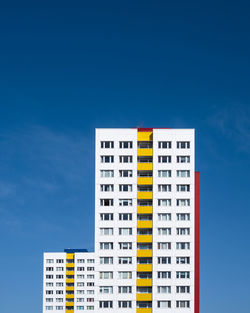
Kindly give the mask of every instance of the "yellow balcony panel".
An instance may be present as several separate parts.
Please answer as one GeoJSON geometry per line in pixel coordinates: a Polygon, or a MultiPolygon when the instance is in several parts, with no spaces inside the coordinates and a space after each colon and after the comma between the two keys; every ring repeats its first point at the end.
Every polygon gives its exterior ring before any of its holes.
{"type": "Polygon", "coordinates": [[[136,300],[139,301],[152,301],[152,294],[149,293],[143,294],[138,293],[136,296],[136,300]]]}
{"type": "Polygon", "coordinates": [[[152,308],[137,308],[136,311],[136,313],[152,313],[152,308]]]}
{"type": "Polygon", "coordinates": [[[152,243],[152,235],[137,235],[137,242],[140,243],[152,243]]]}
{"type": "Polygon", "coordinates": [[[152,257],[153,253],[152,254],[152,250],[137,250],[137,257],[152,257]]]}
{"type": "Polygon", "coordinates": [[[69,271],[66,271],[66,275],[74,275],[74,270],[72,271],[73,270],[69,271]]]}
{"type": "Polygon", "coordinates": [[[140,171],[152,171],[153,169],[153,164],[151,163],[137,163],[137,170],[140,171]]]}
{"type": "Polygon", "coordinates": [[[66,268],[70,268],[68,267],[73,268],[74,268],[75,264],[73,263],[66,263],[66,268]]]}
{"type": "Polygon", "coordinates": [[[137,132],[137,141],[152,141],[153,139],[153,132],[151,131],[147,132],[137,132]]]}
{"type": "Polygon", "coordinates": [[[148,287],[152,286],[152,279],[137,279],[136,284],[138,287],[143,287],[150,286],[148,287]]]}
{"type": "Polygon", "coordinates": [[[74,299],[74,294],[66,294],[66,302],[67,300],[68,299],[74,299]]]}
{"type": "Polygon", "coordinates": [[[137,264],[137,272],[152,272],[152,264],[137,264]]]}
{"type": "Polygon", "coordinates": [[[66,302],[66,307],[73,307],[74,306],[74,302],[66,302]]]}
{"type": "Polygon", "coordinates": [[[153,183],[153,178],[151,177],[138,177],[137,180],[137,184],[140,185],[152,185],[153,183]]]}
{"type": "Polygon", "coordinates": [[[66,286],[66,291],[74,291],[74,286],[66,286]]]}
{"type": "Polygon", "coordinates": [[[153,199],[153,192],[137,192],[137,199],[153,199]]]}
{"type": "Polygon", "coordinates": [[[149,149],[137,149],[137,155],[140,156],[153,156],[153,149],[151,148],[147,148],[149,149]]]}
{"type": "Polygon", "coordinates": [[[65,313],[73,313],[74,312],[74,308],[71,309],[67,309],[66,307],[65,313]]]}
{"type": "Polygon", "coordinates": [[[74,283],[74,278],[69,278],[71,279],[67,278],[66,279],[66,283],[74,283]]]}
{"type": "Polygon", "coordinates": [[[153,224],[153,222],[151,220],[147,221],[148,220],[144,221],[145,220],[141,221],[137,221],[137,228],[152,228],[153,224]]]}
{"type": "Polygon", "coordinates": [[[151,206],[138,206],[137,209],[137,213],[140,214],[152,214],[153,212],[153,207],[151,206]]]}
{"type": "Polygon", "coordinates": [[[74,253],[67,253],[66,259],[74,259],[74,253]]]}

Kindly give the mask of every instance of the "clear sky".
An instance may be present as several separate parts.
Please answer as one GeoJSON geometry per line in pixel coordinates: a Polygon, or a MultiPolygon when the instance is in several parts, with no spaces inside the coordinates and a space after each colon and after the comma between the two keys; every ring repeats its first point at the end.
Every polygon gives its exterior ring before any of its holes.
{"type": "Polygon", "coordinates": [[[201,313],[249,313],[250,303],[249,291],[250,277],[249,227],[250,209],[249,191],[250,121],[250,38],[249,1],[118,1],[29,1],[2,1],[0,5],[0,207],[1,277],[0,292],[2,301],[0,311],[6,313],[33,313],[42,312],[42,255],[44,251],[60,251],[66,247],[94,249],[94,127],[175,127],[196,129],[196,169],[201,172],[201,313]]]}

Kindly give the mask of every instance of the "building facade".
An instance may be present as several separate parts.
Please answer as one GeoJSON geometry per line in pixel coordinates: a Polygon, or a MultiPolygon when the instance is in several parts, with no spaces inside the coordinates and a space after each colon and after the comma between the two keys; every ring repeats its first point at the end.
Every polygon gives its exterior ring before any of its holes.
{"type": "MultiPolygon", "coordinates": [[[[67,312],[72,312],[82,310],[93,310],[97,312],[126,312],[149,313],[168,312],[199,313],[199,173],[195,171],[195,138],[193,129],[142,129],[96,129],[95,210],[95,252],[92,257],[95,263],[93,267],[94,283],[92,305],[86,303],[88,289],[84,289],[82,304],[78,304],[77,274],[75,261],[74,275],[70,275],[67,254],[64,258],[65,262],[65,279],[73,279],[70,286],[66,286],[65,301],[60,307],[67,312]]],[[[47,281],[47,260],[51,254],[45,254],[44,277],[44,313],[49,306],[58,313],[55,296],[51,305],[46,303],[47,281]]],[[[84,256],[87,252],[80,252],[84,256]]]]}

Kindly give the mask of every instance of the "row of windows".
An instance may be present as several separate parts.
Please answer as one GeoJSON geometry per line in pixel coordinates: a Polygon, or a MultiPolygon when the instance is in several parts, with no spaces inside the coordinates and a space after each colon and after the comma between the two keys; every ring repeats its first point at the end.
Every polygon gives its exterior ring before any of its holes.
{"type": "MultiPolygon", "coordinates": [[[[157,228],[158,235],[170,235],[172,234],[172,230],[171,227],[163,227],[165,228],[160,227],[162,228],[157,228]]],[[[184,227],[180,227],[176,228],[176,235],[190,235],[190,228],[184,227]]],[[[133,233],[133,229],[131,228],[118,228],[118,234],[124,236],[132,235],[133,233]]],[[[114,233],[114,229],[112,228],[100,228],[100,235],[103,236],[112,236],[114,233]]],[[[137,235],[152,235],[152,229],[137,229],[137,235]]]]}
{"type": "MultiPolygon", "coordinates": [[[[186,300],[177,300],[176,303],[176,308],[190,308],[190,301],[186,300]]],[[[143,301],[141,302],[137,301],[137,308],[152,308],[152,302],[150,301],[143,301]]],[[[157,307],[160,308],[171,308],[171,301],[167,301],[161,300],[162,301],[157,301],[157,307]]],[[[99,308],[113,308],[113,301],[99,301],[99,308]]],[[[118,301],[118,307],[121,308],[132,308],[132,301],[118,301]]]]}
{"type": "MultiPolygon", "coordinates": [[[[114,199],[100,199],[100,206],[114,206],[114,199]]],[[[190,199],[176,199],[176,206],[190,206],[190,199]]],[[[119,206],[132,206],[133,204],[133,199],[119,199],[119,206]]],[[[172,204],[172,199],[158,199],[158,206],[171,206],[172,204]]]]}
{"type": "MultiPolygon", "coordinates": [[[[67,268],[63,267],[55,267],[57,268],[51,267],[46,267],[46,271],[55,271],[53,270],[60,271],[64,271],[66,269],[68,271],[74,271],[74,268],[70,267],[69,268],[65,267],[67,268]]],[[[77,267],[75,268],[79,271],[83,271],[86,269],[83,267],[77,267]]],[[[86,270],[89,271],[94,271],[94,267],[87,267],[86,270]]]]}
{"type": "MultiPolygon", "coordinates": [[[[176,177],[181,178],[190,177],[190,170],[176,170],[176,177]]],[[[114,177],[114,170],[100,170],[100,176],[102,177],[111,178],[109,177],[114,177]]],[[[133,170],[119,170],[119,177],[124,177],[122,178],[129,177],[133,177],[133,170]]],[[[172,177],[172,171],[170,170],[158,170],[158,177],[172,177]]],[[[152,177],[152,171],[138,171],[137,174],[138,177],[152,177]]]]}
{"type": "MultiPolygon", "coordinates": [[[[170,213],[158,213],[158,221],[171,221],[172,219],[172,214],[170,213]]],[[[189,221],[190,219],[190,214],[188,213],[176,213],[176,220],[179,221],[189,221]]],[[[112,213],[100,213],[100,217],[101,221],[109,221],[114,220],[114,214],[112,213]]],[[[132,221],[132,213],[119,213],[119,220],[128,221],[132,221]]],[[[145,218],[145,220],[149,220],[151,219],[152,221],[152,215],[143,214],[142,216],[141,214],[141,218],[145,218]]],[[[139,218],[140,220],[140,215],[139,218]]]]}
{"type": "MultiPolygon", "coordinates": [[[[64,279],[65,277],[65,275],[46,275],[45,278],[48,279],[64,279]]],[[[79,279],[84,279],[85,277],[85,275],[81,275],[83,274],[79,275],[76,275],[76,278],[79,279]]],[[[93,279],[94,277],[94,275],[87,275],[87,277],[86,275],[87,279],[93,279]]],[[[88,281],[87,286],[94,286],[94,283],[90,282],[89,283],[88,281]]],[[[74,275],[72,275],[72,278],[74,278],[74,275]]],[[[70,275],[67,275],[67,279],[69,276],[70,275]]]]}
{"type": "MultiPolygon", "coordinates": [[[[66,261],[63,259],[55,259],[57,260],[51,259],[46,259],[46,263],[52,263],[50,264],[55,263],[63,263],[66,261]]],[[[77,259],[76,262],[79,263],[85,263],[85,259],[77,259]]],[[[87,259],[87,263],[94,263],[94,259],[87,259]]],[[[68,261],[70,260],[67,260],[67,263],[69,263],[68,261]]]]}
{"type": "MultiPolygon", "coordinates": [[[[157,249],[162,250],[171,250],[172,244],[171,242],[158,242],[157,245],[157,249]]],[[[179,250],[189,250],[190,248],[190,242],[176,242],[176,249],[179,250]]],[[[132,250],[132,242],[118,242],[119,250],[132,250]]],[[[113,250],[114,244],[113,242],[101,242],[100,245],[100,250],[113,250]]],[[[152,243],[137,243],[137,250],[151,250],[152,248],[152,243]]],[[[82,269],[80,268],[79,268],[80,270],[82,269]]]]}
{"type": "MultiPolygon", "coordinates": [[[[132,192],[133,190],[133,185],[131,184],[119,184],[119,192],[132,192]]],[[[103,192],[114,192],[114,184],[101,184],[100,187],[100,191],[103,192]]],[[[161,192],[171,192],[172,190],[172,185],[170,184],[158,184],[158,191],[161,192]]],[[[176,191],[179,192],[189,192],[190,190],[190,185],[188,184],[177,184],[176,187],[176,191]]],[[[137,187],[137,191],[146,192],[152,191],[153,189],[151,185],[146,185],[144,186],[140,185],[138,186],[137,187]]]]}
{"type": "MultiPolygon", "coordinates": [[[[64,299],[62,298],[57,298],[56,297],[55,302],[63,302],[64,299]]],[[[76,298],[76,302],[84,302],[84,298],[76,298]]],[[[54,299],[52,298],[46,298],[46,302],[53,302],[54,299]]],[[[94,302],[94,298],[87,298],[86,301],[89,302],[94,302]]],[[[67,299],[68,302],[70,299],[67,299]]]]}
{"type": "MultiPolygon", "coordinates": [[[[54,310],[53,306],[46,306],[45,309],[47,311],[49,311],[54,310]]],[[[94,306],[86,306],[86,308],[85,306],[86,310],[94,310],[94,306]]],[[[56,306],[55,309],[58,310],[64,310],[64,307],[62,306],[56,306]]],[[[76,309],[79,310],[84,310],[84,306],[76,306],[76,309]]],[[[73,308],[72,311],[73,313],[73,308]]]]}
{"type": "MultiPolygon", "coordinates": [[[[176,148],[179,149],[190,149],[190,141],[177,141],[176,144],[176,148]]],[[[119,141],[119,148],[122,149],[129,149],[133,148],[133,142],[131,141],[119,141]]],[[[172,147],[172,142],[170,141],[158,141],[158,148],[163,149],[171,149],[172,147]]],[[[153,141],[143,142],[142,141],[137,143],[137,147],[141,149],[146,148],[152,148],[153,146],[153,141]]],[[[109,149],[113,149],[114,147],[114,141],[101,141],[100,144],[101,148],[109,149]]]]}
{"type": "MultiPolygon", "coordinates": [[[[100,286],[99,289],[100,294],[113,294],[114,288],[113,286],[100,286]]],[[[166,294],[164,293],[171,294],[172,292],[172,287],[170,286],[158,286],[157,289],[157,293],[166,294]]],[[[118,286],[117,291],[118,289],[118,293],[123,294],[127,294],[132,293],[132,286],[118,286]]],[[[190,293],[190,286],[176,286],[176,293],[190,293]]],[[[137,287],[136,293],[152,293],[152,287],[137,287]]]]}
{"type": "MultiPolygon", "coordinates": [[[[190,264],[190,257],[183,256],[179,256],[174,260],[176,260],[176,264],[190,264]]],[[[158,264],[171,264],[172,262],[172,258],[170,257],[158,257],[157,260],[158,264]]],[[[132,257],[118,257],[118,264],[132,264],[132,257]]],[[[100,257],[100,264],[113,264],[113,262],[114,258],[112,257],[104,256],[106,257],[100,257]]],[[[152,258],[137,258],[137,264],[152,264],[152,258]]]]}
{"type": "MultiPolygon", "coordinates": [[[[158,271],[157,274],[157,278],[162,279],[171,279],[172,275],[172,272],[170,271],[158,271]]],[[[118,271],[118,278],[121,279],[132,279],[132,271],[118,271]]],[[[190,277],[190,272],[188,271],[177,271],[176,274],[176,278],[179,279],[189,279],[190,277]]],[[[99,278],[102,279],[113,279],[113,272],[111,271],[101,271],[103,272],[99,272],[99,278]]],[[[137,278],[140,279],[152,279],[152,272],[137,272],[137,278]]]]}
{"type": "MultiPolygon", "coordinates": [[[[100,162],[103,163],[114,163],[114,155],[104,155],[100,156],[100,162]]],[[[122,155],[124,156],[119,156],[119,163],[133,163],[133,156],[129,155],[122,155]]],[[[158,163],[172,163],[172,156],[170,155],[165,155],[161,156],[158,156],[158,163]]],[[[179,163],[190,163],[190,156],[176,156],[176,162],[179,163]]],[[[152,163],[153,161],[153,157],[137,157],[137,163],[152,163]]]]}

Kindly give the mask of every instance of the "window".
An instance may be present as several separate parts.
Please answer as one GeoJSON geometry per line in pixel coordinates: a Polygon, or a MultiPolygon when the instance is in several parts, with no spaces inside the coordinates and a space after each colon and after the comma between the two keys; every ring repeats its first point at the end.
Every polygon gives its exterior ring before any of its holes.
{"type": "Polygon", "coordinates": [[[158,199],[158,206],[171,206],[171,199],[158,199]]]}
{"type": "Polygon", "coordinates": [[[53,298],[46,298],[46,302],[53,302],[53,298]]]}
{"type": "Polygon", "coordinates": [[[171,301],[157,301],[157,307],[160,308],[171,308],[171,301]]]}
{"type": "Polygon", "coordinates": [[[190,286],[176,286],[176,293],[190,293],[190,286]]]}
{"type": "Polygon", "coordinates": [[[189,250],[190,248],[190,243],[188,242],[177,242],[176,245],[176,249],[179,250],[189,250]]]}
{"type": "Polygon", "coordinates": [[[54,270],[53,267],[46,267],[46,271],[53,271],[54,270]]]}
{"type": "Polygon", "coordinates": [[[100,264],[113,264],[113,257],[100,257],[100,264]]]}
{"type": "Polygon", "coordinates": [[[128,235],[132,235],[132,228],[119,228],[119,235],[123,235],[127,236],[128,235]]]}
{"type": "Polygon", "coordinates": [[[53,306],[46,306],[45,309],[48,310],[53,310],[53,306]]]}
{"type": "Polygon", "coordinates": [[[158,271],[157,274],[159,279],[171,279],[171,272],[169,271],[158,271]]]}
{"type": "Polygon", "coordinates": [[[84,287],[84,283],[82,282],[78,282],[77,285],[79,287],[84,287]]]}
{"type": "Polygon", "coordinates": [[[161,184],[159,185],[158,186],[158,191],[161,192],[171,192],[171,185],[169,184],[163,184],[165,185],[161,184]]]}
{"type": "Polygon", "coordinates": [[[118,307],[121,308],[132,308],[132,301],[118,301],[118,307]]]}
{"type": "Polygon", "coordinates": [[[171,177],[171,170],[158,170],[158,177],[171,177]]]}
{"type": "Polygon", "coordinates": [[[131,250],[132,248],[132,242],[119,242],[119,249],[122,250],[131,250]]]}
{"type": "Polygon", "coordinates": [[[94,267],[87,267],[87,271],[94,271],[94,267]]]}
{"type": "Polygon", "coordinates": [[[100,242],[100,249],[103,250],[113,250],[113,242],[100,242]]]}
{"type": "Polygon", "coordinates": [[[114,177],[114,171],[112,170],[102,170],[100,171],[101,173],[101,177],[106,177],[106,178],[110,177],[114,177]]]}
{"type": "Polygon", "coordinates": [[[158,242],[158,244],[157,245],[159,250],[170,250],[171,248],[171,243],[169,242],[158,242]]]}
{"type": "Polygon", "coordinates": [[[47,287],[53,287],[53,283],[48,282],[50,283],[48,283],[47,281],[46,286],[47,287]]]}
{"type": "Polygon", "coordinates": [[[46,290],[46,294],[53,294],[53,290],[46,290]]]}
{"type": "Polygon", "coordinates": [[[158,264],[171,264],[171,257],[158,257],[158,264]]]}
{"type": "Polygon", "coordinates": [[[88,282],[87,285],[89,287],[93,287],[94,286],[94,282],[88,282]]]}
{"type": "Polygon", "coordinates": [[[152,287],[137,287],[137,293],[145,293],[143,294],[147,293],[151,294],[152,292],[152,287]]]}
{"type": "Polygon", "coordinates": [[[177,163],[190,163],[190,156],[177,156],[177,163]]]}
{"type": "Polygon", "coordinates": [[[84,271],[84,267],[77,267],[77,271],[84,271]]]}
{"type": "Polygon", "coordinates": [[[119,257],[118,262],[120,264],[132,264],[132,257],[119,257]]]}
{"type": "Polygon", "coordinates": [[[126,149],[134,147],[133,146],[133,142],[131,141],[120,141],[119,144],[120,149],[126,149]]]}
{"type": "Polygon", "coordinates": [[[113,294],[113,287],[111,286],[100,286],[99,289],[100,294],[113,294]]]}
{"type": "Polygon", "coordinates": [[[104,184],[100,185],[100,188],[102,192],[113,192],[114,190],[114,185],[110,184],[104,184]]]}
{"type": "Polygon", "coordinates": [[[94,294],[94,290],[87,290],[87,294],[94,294]]]}
{"type": "Polygon", "coordinates": [[[122,163],[132,163],[132,156],[120,156],[119,158],[119,162],[122,163]]]}
{"type": "Polygon", "coordinates": [[[189,192],[190,190],[190,185],[186,184],[184,185],[177,185],[177,192],[189,192]]]}
{"type": "Polygon", "coordinates": [[[95,263],[95,260],[93,259],[87,259],[87,263],[95,263]]]}
{"type": "Polygon", "coordinates": [[[84,279],[85,276],[83,275],[79,275],[78,273],[77,278],[78,279],[84,279]]]}
{"type": "Polygon", "coordinates": [[[119,206],[132,206],[132,199],[119,199],[119,206]]]}
{"type": "Polygon", "coordinates": [[[171,214],[169,213],[159,213],[158,216],[158,220],[161,221],[171,221],[171,214]]]}
{"type": "Polygon", "coordinates": [[[138,214],[137,216],[137,220],[152,220],[152,214],[138,214]]]}
{"type": "Polygon", "coordinates": [[[152,302],[150,301],[137,301],[137,308],[152,308],[152,302]]]}
{"type": "Polygon", "coordinates": [[[152,243],[137,243],[137,250],[152,250],[152,243]]]}
{"type": "Polygon", "coordinates": [[[84,298],[77,298],[77,302],[84,302],[84,298]]]}
{"type": "Polygon", "coordinates": [[[56,271],[63,271],[65,269],[62,267],[56,267],[56,271]]]}
{"type": "Polygon", "coordinates": [[[122,192],[131,192],[132,190],[132,185],[131,184],[129,185],[119,185],[119,191],[122,192]]]}
{"type": "Polygon", "coordinates": [[[63,294],[63,290],[56,290],[56,294],[63,294]]]}
{"type": "Polygon", "coordinates": [[[106,156],[101,156],[101,163],[114,163],[114,156],[108,156],[104,155],[106,156]]]}
{"type": "Polygon", "coordinates": [[[177,177],[190,177],[190,170],[177,170],[177,177]]]}
{"type": "Polygon", "coordinates": [[[101,213],[100,216],[101,220],[104,221],[113,220],[113,214],[111,213],[101,213]]]}
{"type": "Polygon", "coordinates": [[[94,279],[94,275],[87,275],[87,279],[94,279]]]}
{"type": "Polygon", "coordinates": [[[158,286],[157,288],[157,292],[160,293],[166,293],[170,294],[171,292],[171,286],[158,286]]]}
{"type": "Polygon", "coordinates": [[[100,205],[103,206],[113,206],[114,202],[114,200],[112,199],[100,199],[100,205]]]}
{"type": "Polygon", "coordinates": [[[176,201],[176,205],[179,206],[190,206],[190,199],[177,199],[176,201]]]}
{"type": "Polygon", "coordinates": [[[131,222],[132,218],[132,213],[119,213],[119,220],[127,221],[130,220],[131,222]]]}
{"type": "Polygon", "coordinates": [[[138,228],[137,231],[137,235],[152,235],[152,228],[138,228]]]}
{"type": "Polygon", "coordinates": [[[144,171],[137,171],[137,176],[140,177],[152,177],[152,171],[146,171],[142,170],[144,171]]]}
{"type": "Polygon", "coordinates": [[[63,302],[64,299],[62,298],[56,298],[56,302],[63,302]]]}
{"type": "Polygon", "coordinates": [[[179,308],[190,308],[190,301],[185,301],[181,300],[183,301],[176,301],[176,307],[179,308]]]}
{"type": "Polygon", "coordinates": [[[84,306],[77,306],[77,308],[76,306],[77,310],[84,310],[84,306]]]}
{"type": "Polygon", "coordinates": [[[63,279],[64,277],[64,275],[56,275],[56,279],[63,279]]]}
{"type": "Polygon", "coordinates": [[[176,257],[176,264],[190,264],[190,257],[176,257]]]}
{"type": "Polygon", "coordinates": [[[137,279],[152,279],[152,272],[137,272],[137,279]]]}
{"type": "Polygon", "coordinates": [[[179,279],[189,279],[190,277],[190,272],[188,271],[177,271],[176,274],[176,278],[179,279]]]}
{"type": "Polygon", "coordinates": [[[101,141],[101,148],[105,148],[106,149],[110,148],[114,148],[114,142],[112,141],[101,141]]]}
{"type": "Polygon", "coordinates": [[[103,236],[104,235],[105,236],[109,236],[113,235],[113,228],[100,228],[100,235],[103,236]]]}
{"type": "Polygon", "coordinates": [[[57,258],[56,263],[64,263],[64,260],[62,259],[58,259],[57,258]]]}
{"type": "Polygon", "coordinates": [[[177,220],[179,221],[183,221],[190,220],[190,214],[188,213],[179,213],[175,214],[177,215],[177,220]]]}
{"type": "Polygon", "coordinates": [[[77,290],[77,294],[84,294],[84,290],[77,290]]]}
{"type": "Polygon", "coordinates": [[[113,308],[113,301],[99,301],[99,308],[113,308]]]}
{"type": "Polygon", "coordinates": [[[100,272],[100,279],[113,279],[113,272],[100,272]]]}
{"type": "Polygon", "coordinates": [[[132,287],[130,286],[119,286],[118,289],[118,293],[123,293],[127,294],[128,293],[132,293],[132,287]]]}
{"type": "Polygon", "coordinates": [[[85,263],[85,260],[83,259],[77,259],[77,263],[85,263]]]}
{"type": "Polygon", "coordinates": [[[177,149],[189,149],[190,147],[190,142],[188,141],[177,141],[177,149]]]}
{"type": "Polygon", "coordinates": [[[53,279],[53,275],[46,275],[46,279],[53,279]]]}
{"type": "Polygon", "coordinates": [[[161,149],[171,149],[171,142],[169,141],[159,141],[158,144],[158,148],[161,149]]]}
{"type": "Polygon", "coordinates": [[[171,235],[171,228],[158,228],[158,235],[171,235]]]}
{"type": "Polygon", "coordinates": [[[190,228],[177,228],[176,231],[177,235],[190,235],[190,228]]]}
{"type": "Polygon", "coordinates": [[[137,264],[152,264],[152,258],[148,257],[142,257],[138,258],[137,256],[137,264]]]}
{"type": "Polygon", "coordinates": [[[119,279],[131,279],[132,277],[132,272],[124,271],[119,271],[118,274],[119,279]]]}
{"type": "Polygon", "coordinates": [[[52,259],[46,259],[46,263],[50,264],[48,263],[54,263],[54,260],[52,259]]]}
{"type": "Polygon", "coordinates": [[[171,156],[158,156],[158,162],[161,163],[171,163],[171,156]]]}
{"type": "Polygon", "coordinates": [[[133,175],[133,171],[131,170],[119,170],[119,173],[120,177],[132,177],[133,175]]]}

